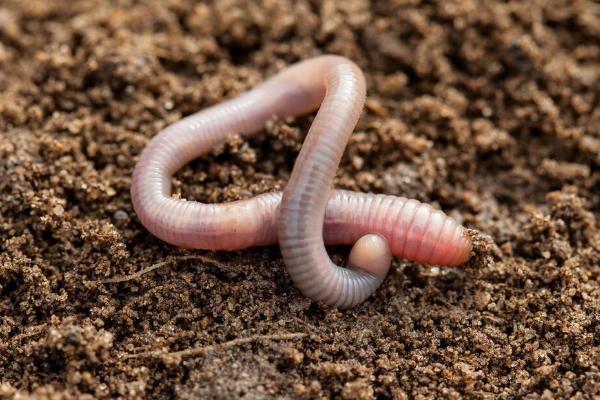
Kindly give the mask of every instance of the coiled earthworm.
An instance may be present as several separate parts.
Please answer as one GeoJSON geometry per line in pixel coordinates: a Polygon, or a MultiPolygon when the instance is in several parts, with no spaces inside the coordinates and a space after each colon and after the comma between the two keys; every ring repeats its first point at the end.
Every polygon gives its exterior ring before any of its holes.
{"type": "Polygon", "coordinates": [[[231,250],[279,243],[287,270],[297,287],[310,298],[342,308],[351,307],[363,301],[380,285],[390,266],[391,255],[433,265],[459,265],[470,257],[471,243],[463,227],[442,212],[420,202],[400,197],[332,190],[331,185],[346,144],[363,108],[365,97],[365,83],[363,74],[355,64],[345,58],[330,55],[318,57],[290,66],[254,89],[239,96],[191,115],[167,127],[153,138],[143,151],[133,173],[131,191],[134,208],[142,224],[157,237],[176,246],[214,250],[231,250]],[[290,180],[283,193],[266,193],[250,199],[221,204],[205,204],[171,198],[171,177],[182,166],[226,141],[230,134],[250,135],[261,129],[271,117],[299,116],[315,110],[321,106],[310,128],[291,175],[290,180]],[[355,244],[350,255],[351,268],[341,268],[332,263],[325,250],[324,244],[355,244]]]}

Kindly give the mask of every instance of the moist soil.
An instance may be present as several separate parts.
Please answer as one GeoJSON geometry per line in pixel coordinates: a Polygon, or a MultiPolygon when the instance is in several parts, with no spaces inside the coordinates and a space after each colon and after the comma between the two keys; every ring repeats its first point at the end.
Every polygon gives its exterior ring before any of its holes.
{"type": "MultiPolygon", "coordinates": [[[[457,398],[598,398],[600,391],[600,5],[592,1],[349,1],[223,0],[200,3],[185,0],[90,2],[85,1],[1,0],[0,15],[0,398],[74,399],[99,398],[333,398],[354,399],[457,398]],[[288,278],[277,246],[225,253],[178,249],[151,236],[136,218],[129,194],[132,170],[142,149],[158,131],[184,116],[248,90],[287,65],[324,52],[349,56],[365,71],[368,84],[368,104],[348,146],[335,184],[337,188],[406,196],[434,204],[473,230],[474,249],[470,262],[459,268],[436,268],[398,260],[380,289],[366,303],[345,312],[314,303],[301,295],[288,278]]],[[[247,140],[234,135],[225,146],[183,168],[173,179],[174,195],[205,202],[224,202],[284,188],[312,115],[300,118],[270,121],[257,137],[247,140]]],[[[330,248],[333,260],[344,264],[348,248],[330,248]]]]}

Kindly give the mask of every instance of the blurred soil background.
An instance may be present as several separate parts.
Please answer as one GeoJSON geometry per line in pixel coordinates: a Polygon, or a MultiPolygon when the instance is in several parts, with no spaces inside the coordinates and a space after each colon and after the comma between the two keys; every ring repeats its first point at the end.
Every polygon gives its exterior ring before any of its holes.
{"type": "MultiPolygon", "coordinates": [[[[600,385],[600,3],[591,1],[513,1],[329,0],[101,1],[0,0],[0,398],[73,399],[98,398],[334,398],[352,399],[459,398],[599,398],[600,385]],[[472,260],[462,268],[440,269],[397,260],[381,288],[366,303],[346,312],[317,305],[301,295],[288,278],[277,247],[228,253],[181,250],[154,238],[138,223],[128,192],[135,160],[153,134],[182,117],[250,89],[287,65],[325,52],[348,56],[364,69],[368,83],[368,104],[347,149],[336,184],[339,188],[407,196],[434,204],[474,230],[475,246],[472,260]]],[[[182,169],[174,179],[175,195],[206,202],[223,202],[283,188],[312,116],[270,122],[259,136],[247,141],[234,136],[226,146],[182,169]]],[[[348,248],[333,248],[333,260],[343,264],[348,248]]]]}

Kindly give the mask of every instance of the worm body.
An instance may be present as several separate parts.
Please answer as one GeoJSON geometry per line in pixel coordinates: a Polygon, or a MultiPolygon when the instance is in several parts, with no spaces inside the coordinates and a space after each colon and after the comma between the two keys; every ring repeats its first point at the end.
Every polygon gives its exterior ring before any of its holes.
{"type": "Polygon", "coordinates": [[[434,265],[459,265],[468,259],[472,244],[461,225],[440,211],[420,202],[400,197],[359,193],[332,189],[331,185],[345,146],[362,110],[365,94],[363,73],[351,62],[339,56],[322,56],[292,65],[256,88],[237,97],[189,116],[167,127],[153,138],[143,151],[133,173],[131,191],[134,208],[142,224],[154,235],[167,242],[182,247],[215,250],[232,250],[279,243],[287,269],[298,288],[307,296],[339,307],[349,307],[361,302],[373,292],[385,277],[390,264],[389,255],[434,265]],[[171,177],[182,166],[226,141],[230,134],[250,135],[261,129],[266,121],[274,116],[298,116],[315,110],[322,105],[310,129],[284,193],[266,193],[250,199],[221,204],[207,204],[171,198],[171,177]],[[349,269],[334,266],[325,252],[324,244],[357,244],[351,253],[349,269]]]}

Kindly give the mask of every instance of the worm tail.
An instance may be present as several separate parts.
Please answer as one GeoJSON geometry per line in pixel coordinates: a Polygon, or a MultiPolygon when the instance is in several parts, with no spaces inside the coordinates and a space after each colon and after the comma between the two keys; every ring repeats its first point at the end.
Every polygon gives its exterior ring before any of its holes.
{"type": "Polygon", "coordinates": [[[336,190],[328,203],[325,216],[324,239],[327,244],[349,244],[354,243],[363,236],[370,233],[376,233],[387,239],[393,256],[430,265],[449,266],[460,265],[468,259],[471,251],[471,241],[464,228],[452,218],[427,204],[414,200],[396,196],[364,194],[341,190],[336,190]]]}

